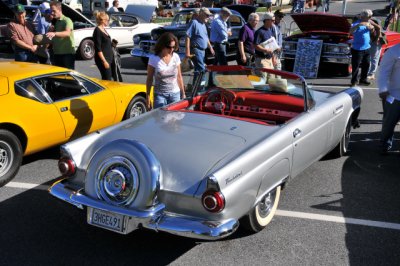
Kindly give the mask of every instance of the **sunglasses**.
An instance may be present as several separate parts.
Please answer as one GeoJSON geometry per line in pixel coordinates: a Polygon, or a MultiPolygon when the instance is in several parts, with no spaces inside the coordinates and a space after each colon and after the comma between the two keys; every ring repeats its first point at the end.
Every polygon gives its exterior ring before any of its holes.
{"type": "Polygon", "coordinates": [[[174,46],[166,46],[166,48],[174,49],[176,47],[174,46]]]}

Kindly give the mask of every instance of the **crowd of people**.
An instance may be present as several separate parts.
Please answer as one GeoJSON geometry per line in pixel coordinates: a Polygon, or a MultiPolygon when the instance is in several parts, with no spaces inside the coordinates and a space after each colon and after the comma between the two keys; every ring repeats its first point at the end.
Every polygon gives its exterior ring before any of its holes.
{"type": "Polygon", "coordinates": [[[44,2],[40,6],[42,16],[36,28],[32,23],[26,20],[26,11],[24,6],[19,4],[14,7],[15,21],[10,22],[8,26],[12,43],[15,53],[15,61],[42,63],[48,63],[50,59],[53,65],[74,69],[75,67],[75,53],[73,29],[73,23],[71,19],[62,14],[61,2],[55,1],[50,3],[44,2]]]}
{"type": "MultiPolygon", "coordinates": [[[[42,16],[36,28],[26,20],[26,13],[23,5],[16,5],[14,10],[15,20],[9,24],[10,35],[15,52],[15,61],[47,63],[71,69],[75,69],[75,55],[73,25],[71,19],[63,15],[60,2],[55,1],[49,4],[45,2],[40,5],[42,16]]],[[[237,54],[236,59],[238,65],[254,65],[258,67],[273,69],[281,69],[281,54],[282,42],[281,21],[285,14],[278,10],[274,13],[268,12],[263,16],[262,25],[256,29],[261,17],[256,13],[251,13],[246,24],[242,27],[239,33],[237,54]],[[264,44],[273,38],[277,48],[272,49],[264,44]]],[[[173,34],[166,32],[158,39],[155,46],[155,54],[151,56],[148,63],[146,84],[148,97],[150,96],[152,85],[154,102],[147,101],[147,108],[157,108],[177,101],[186,97],[182,78],[181,61],[177,53],[179,42],[173,34]]],[[[208,8],[204,7],[195,10],[192,19],[186,33],[186,52],[185,56],[193,61],[194,71],[194,78],[206,70],[205,57],[207,48],[215,58],[214,65],[227,65],[226,45],[232,33],[227,22],[232,13],[229,9],[223,8],[211,23],[211,30],[209,36],[206,24],[212,14],[208,8]]],[[[380,21],[372,17],[372,11],[367,9],[362,11],[350,29],[350,34],[354,37],[351,47],[352,63],[351,87],[357,84],[368,86],[374,78],[377,71],[382,46],[385,42],[384,33],[380,21]]],[[[386,51],[379,68],[378,82],[379,94],[382,100],[384,112],[381,141],[382,145],[382,153],[387,153],[392,147],[395,126],[400,120],[400,79],[400,63],[400,44],[386,51]]],[[[118,80],[116,68],[115,43],[105,29],[109,22],[109,15],[104,12],[97,12],[96,17],[97,26],[94,31],[93,36],[95,47],[95,62],[103,80],[118,80]]],[[[112,12],[118,12],[118,1],[114,1],[112,12]]],[[[398,8],[398,1],[392,0],[394,8],[398,8]]],[[[304,8],[301,0],[297,0],[300,4],[299,8],[304,8]]],[[[329,1],[324,0],[325,8],[327,2],[329,7],[329,1]]],[[[316,10],[321,6],[317,5],[316,10]]]]}
{"type": "MultiPolygon", "coordinates": [[[[32,22],[26,20],[26,11],[24,5],[18,4],[14,7],[15,20],[9,23],[8,28],[10,33],[10,37],[15,52],[14,55],[15,61],[24,62],[31,62],[35,63],[50,64],[71,69],[75,69],[75,58],[76,54],[74,42],[74,25],[71,19],[62,14],[62,2],[55,1],[51,2],[43,2],[39,7],[41,17],[35,28],[32,22]]],[[[108,14],[104,12],[98,12],[95,14],[97,25],[93,33],[93,37],[95,52],[94,59],[103,80],[121,80],[117,70],[116,61],[116,46],[117,42],[110,37],[106,30],[109,20],[108,14]]],[[[118,12],[118,1],[114,1],[113,6],[117,11],[112,12],[118,12]]]]}

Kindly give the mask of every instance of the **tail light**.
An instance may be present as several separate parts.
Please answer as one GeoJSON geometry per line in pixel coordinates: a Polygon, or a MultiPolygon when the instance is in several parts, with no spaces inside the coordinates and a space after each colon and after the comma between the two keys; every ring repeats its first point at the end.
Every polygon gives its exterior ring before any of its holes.
{"type": "Polygon", "coordinates": [[[71,176],[75,173],[76,169],[76,168],[75,164],[73,160],[69,158],[61,158],[58,163],[58,167],[60,172],[63,176],[71,176]]]}
{"type": "Polygon", "coordinates": [[[212,212],[220,212],[224,209],[225,205],[225,200],[223,194],[220,192],[212,190],[208,190],[203,194],[202,198],[202,202],[203,206],[207,211],[212,212]]]}

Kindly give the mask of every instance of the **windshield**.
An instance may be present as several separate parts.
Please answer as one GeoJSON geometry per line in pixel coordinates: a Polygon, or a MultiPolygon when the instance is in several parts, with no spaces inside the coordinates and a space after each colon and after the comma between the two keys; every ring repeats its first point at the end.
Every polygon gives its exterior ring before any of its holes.
{"type": "Polygon", "coordinates": [[[171,26],[177,26],[189,24],[189,21],[190,23],[192,17],[192,13],[178,13],[174,18],[171,24],[171,26]]]}
{"type": "Polygon", "coordinates": [[[303,84],[301,80],[285,76],[263,72],[261,70],[251,69],[253,70],[225,71],[220,71],[206,73],[199,85],[196,93],[200,94],[217,87],[236,92],[241,91],[253,91],[269,93],[287,94],[303,98],[304,93],[303,84]]]}

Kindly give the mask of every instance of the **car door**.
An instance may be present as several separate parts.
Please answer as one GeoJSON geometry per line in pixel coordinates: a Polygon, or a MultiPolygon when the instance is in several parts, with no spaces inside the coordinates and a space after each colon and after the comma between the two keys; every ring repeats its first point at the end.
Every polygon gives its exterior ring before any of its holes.
{"type": "Polygon", "coordinates": [[[63,122],[56,108],[46,96],[45,92],[31,79],[27,79],[14,82],[9,86],[14,88],[15,95],[5,106],[9,106],[7,114],[4,114],[5,121],[16,123],[25,131],[27,138],[27,147],[25,153],[26,154],[32,153],[46,148],[62,142],[65,140],[65,134],[63,122]]]}
{"type": "Polygon", "coordinates": [[[110,14],[110,23],[107,31],[114,40],[115,38],[118,42],[118,47],[133,47],[133,34],[135,29],[139,26],[138,21],[135,17],[123,14],[110,14]]]}
{"type": "Polygon", "coordinates": [[[97,84],[79,76],[68,73],[63,73],[37,78],[36,80],[46,91],[56,107],[63,121],[65,129],[65,137],[69,139],[77,138],[86,134],[113,124],[116,114],[116,105],[114,97],[110,90],[105,89],[97,84]]]}
{"type": "Polygon", "coordinates": [[[314,107],[307,112],[305,112],[296,118],[290,123],[293,142],[293,154],[291,175],[295,176],[301,172],[317,160],[321,158],[327,148],[328,133],[331,124],[330,117],[330,110],[319,107],[314,107]]]}

